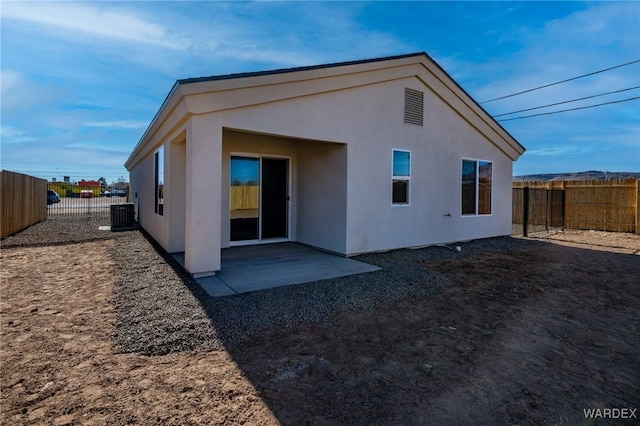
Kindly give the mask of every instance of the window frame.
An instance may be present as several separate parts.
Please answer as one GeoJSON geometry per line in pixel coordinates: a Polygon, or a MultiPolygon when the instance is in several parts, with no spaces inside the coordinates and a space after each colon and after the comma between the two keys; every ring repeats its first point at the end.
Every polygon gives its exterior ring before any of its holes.
{"type": "Polygon", "coordinates": [[[492,216],[493,212],[493,161],[481,159],[463,157],[461,161],[460,186],[461,193],[460,198],[461,217],[492,216]],[[464,162],[473,162],[475,171],[474,194],[475,199],[474,206],[474,213],[464,213],[463,210],[464,203],[463,198],[464,197],[463,182],[464,162]],[[480,167],[481,163],[487,164],[491,164],[491,175],[490,198],[489,203],[490,213],[479,213],[480,201],[480,167]]]}
{"type": "Polygon", "coordinates": [[[411,150],[394,148],[392,149],[391,164],[391,206],[410,206],[411,204],[411,150]],[[394,175],[394,160],[395,152],[404,152],[409,154],[408,169],[408,173],[406,176],[402,175],[394,175]],[[406,191],[406,202],[393,202],[393,186],[396,181],[405,181],[407,186],[406,191]]]}
{"type": "Polygon", "coordinates": [[[154,153],[154,212],[163,217],[164,209],[164,161],[164,146],[160,146],[154,153]]]}

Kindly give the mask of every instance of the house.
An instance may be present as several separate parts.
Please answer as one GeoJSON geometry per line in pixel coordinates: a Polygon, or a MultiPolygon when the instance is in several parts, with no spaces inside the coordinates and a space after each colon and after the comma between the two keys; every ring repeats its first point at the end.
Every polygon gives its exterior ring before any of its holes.
{"type": "Polygon", "coordinates": [[[70,197],[74,198],[79,197],[96,197],[100,196],[101,190],[98,182],[94,181],[88,181],[82,180],[77,183],[65,182],[67,181],[59,182],[52,180],[48,185],[48,189],[54,191],[62,197],[70,197]],[[98,183],[96,185],[92,182],[98,183]]]}
{"type": "Polygon", "coordinates": [[[131,199],[136,205],[138,222],[169,252],[185,252],[185,268],[195,276],[212,275],[221,268],[221,249],[236,245],[294,241],[346,256],[369,252],[507,235],[511,232],[511,200],[512,164],[525,149],[424,52],[399,56],[306,67],[178,80],[125,164],[130,173],[131,199]]]}

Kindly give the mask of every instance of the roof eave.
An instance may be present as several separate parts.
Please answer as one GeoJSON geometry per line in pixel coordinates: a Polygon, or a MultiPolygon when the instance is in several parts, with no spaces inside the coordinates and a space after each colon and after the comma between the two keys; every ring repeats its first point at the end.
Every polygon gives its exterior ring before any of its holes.
{"type": "Polygon", "coordinates": [[[179,79],[174,84],[125,163],[125,167],[129,170],[137,163],[136,158],[143,150],[144,146],[158,129],[165,117],[170,115],[179,103],[181,99],[193,92],[185,87],[195,83],[203,83],[229,80],[246,79],[249,85],[254,83],[257,78],[299,72],[306,72],[341,67],[363,65],[388,61],[401,61],[408,58],[421,57],[425,61],[424,65],[433,64],[446,81],[440,81],[452,91],[452,87],[447,83],[453,83],[453,88],[458,90],[462,96],[456,95],[469,108],[475,111],[479,118],[493,128],[494,132],[519,155],[511,159],[515,160],[525,152],[525,148],[499,123],[454,79],[432,58],[425,52],[419,52],[402,55],[328,64],[275,70],[259,72],[254,72],[195,78],[179,79]]]}
{"type": "Polygon", "coordinates": [[[131,171],[130,166],[135,157],[139,152],[143,145],[146,139],[149,135],[154,127],[157,123],[160,116],[164,111],[166,106],[172,100],[180,85],[179,80],[177,80],[173,85],[171,89],[168,93],[163,102],[159,108],[148,126],[142,135],[126,161],[124,164],[128,171],[131,171]]]}

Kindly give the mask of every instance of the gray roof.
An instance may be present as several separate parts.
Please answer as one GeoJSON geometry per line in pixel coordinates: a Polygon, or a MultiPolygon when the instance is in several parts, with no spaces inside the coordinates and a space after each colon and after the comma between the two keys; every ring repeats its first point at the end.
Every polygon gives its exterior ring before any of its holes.
{"type": "Polygon", "coordinates": [[[297,67],[263,71],[238,73],[222,75],[181,79],[176,80],[178,84],[184,84],[211,81],[260,76],[288,73],[302,71],[321,69],[344,66],[363,64],[383,61],[400,59],[417,56],[429,56],[424,52],[417,52],[414,53],[392,56],[378,58],[350,61],[318,65],[297,67]]]}

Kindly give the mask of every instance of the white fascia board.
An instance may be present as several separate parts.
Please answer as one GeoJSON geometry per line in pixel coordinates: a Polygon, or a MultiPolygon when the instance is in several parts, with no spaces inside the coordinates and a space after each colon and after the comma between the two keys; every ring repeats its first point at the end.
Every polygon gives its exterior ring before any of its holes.
{"type": "Polygon", "coordinates": [[[170,133],[175,127],[186,120],[187,114],[186,106],[183,101],[182,87],[176,82],[163,103],[126,161],[125,166],[129,171],[141,160],[160,143],[157,136],[170,133]]]}
{"type": "Polygon", "coordinates": [[[423,55],[416,55],[399,59],[391,59],[372,62],[346,65],[341,65],[337,64],[335,67],[322,67],[303,70],[244,77],[234,77],[224,78],[194,82],[189,82],[182,84],[184,95],[201,94],[211,92],[215,92],[238,89],[249,89],[259,86],[266,86],[308,81],[323,78],[341,76],[352,74],[358,74],[363,72],[383,70],[387,68],[395,68],[420,62],[423,55]]]}
{"type": "Polygon", "coordinates": [[[263,75],[225,80],[205,81],[186,84],[185,91],[188,112],[192,114],[201,114],[245,107],[358,87],[411,77],[417,77],[441,99],[450,106],[466,121],[493,143],[511,159],[516,160],[526,150],[476,102],[438,65],[424,54],[410,57],[385,61],[300,71],[280,74],[263,75]]]}
{"type": "Polygon", "coordinates": [[[129,170],[161,142],[159,136],[170,134],[192,114],[204,114],[285,100],[386,82],[414,76],[510,158],[515,161],[526,150],[476,102],[434,61],[424,53],[407,57],[330,67],[324,67],[253,76],[224,78],[192,82],[176,83],[125,164],[129,170]]]}
{"type": "Polygon", "coordinates": [[[203,114],[264,104],[349,89],[405,78],[407,73],[399,67],[393,67],[380,70],[360,72],[327,77],[323,76],[318,76],[312,79],[257,85],[233,89],[222,89],[216,92],[197,93],[186,96],[187,110],[192,114],[203,114]]]}

